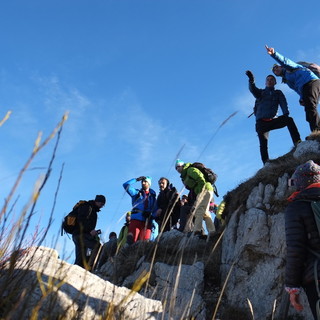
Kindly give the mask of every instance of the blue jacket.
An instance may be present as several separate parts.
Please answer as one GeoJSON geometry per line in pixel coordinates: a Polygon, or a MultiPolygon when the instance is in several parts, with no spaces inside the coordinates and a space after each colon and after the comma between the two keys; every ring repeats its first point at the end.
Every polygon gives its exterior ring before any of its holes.
{"type": "Polygon", "coordinates": [[[147,208],[143,207],[145,206],[146,195],[144,189],[137,189],[132,186],[138,181],[134,178],[124,183],[123,186],[127,193],[131,196],[132,202],[131,220],[146,221],[146,216],[142,213],[147,213],[147,212],[151,213],[152,217],[155,218],[157,209],[156,198],[156,193],[153,189],[149,189],[148,204],[147,208]]]}
{"type": "Polygon", "coordinates": [[[312,80],[319,79],[311,70],[283,56],[276,51],[272,56],[283,68],[285,68],[284,72],[282,76],[285,83],[292,89],[297,92],[302,100],[303,98],[302,93],[302,89],[304,85],[312,80]]]}
{"type": "Polygon", "coordinates": [[[249,83],[249,89],[250,91],[256,99],[254,110],[254,113],[256,117],[256,120],[263,119],[272,119],[277,116],[279,104],[282,110],[283,115],[289,115],[288,105],[285,97],[281,90],[276,90],[273,88],[267,87],[264,89],[260,89],[256,87],[254,83],[249,83]]]}

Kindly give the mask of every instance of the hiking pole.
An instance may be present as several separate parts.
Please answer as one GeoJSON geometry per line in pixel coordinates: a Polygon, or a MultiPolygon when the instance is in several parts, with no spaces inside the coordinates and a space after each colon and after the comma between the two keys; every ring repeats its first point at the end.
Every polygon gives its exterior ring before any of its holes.
{"type": "Polygon", "coordinates": [[[253,112],[247,117],[249,118],[255,113],[253,112]]]}

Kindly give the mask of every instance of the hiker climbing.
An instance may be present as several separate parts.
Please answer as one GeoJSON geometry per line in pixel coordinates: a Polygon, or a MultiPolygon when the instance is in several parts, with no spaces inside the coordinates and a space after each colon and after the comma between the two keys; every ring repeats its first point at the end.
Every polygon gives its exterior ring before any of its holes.
{"type": "MultiPolygon", "coordinates": [[[[191,164],[193,163],[185,163],[179,159],[177,159],[175,167],[180,174],[182,181],[186,188],[195,192],[196,196],[196,200],[194,206],[194,214],[195,218],[194,227],[194,235],[202,238],[204,237],[202,229],[202,222],[204,219],[206,226],[207,230],[209,234],[209,238],[213,236],[215,229],[209,210],[210,202],[213,197],[213,189],[212,182],[207,182],[208,179],[202,171],[191,164]]],[[[213,173],[215,176],[214,180],[216,179],[216,175],[213,173]]]]}
{"type": "Polygon", "coordinates": [[[126,213],[125,222],[121,229],[119,233],[119,236],[117,242],[117,250],[118,252],[125,243],[126,243],[127,239],[128,230],[131,219],[131,213],[130,211],[126,213]]]}
{"type": "Polygon", "coordinates": [[[114,232],[110,232],[109,237],[109,241],[103,244],[99,258],[97,265],[98,265],[98,268],[102,268],[100,267],[105,264],[108,260],[111,260],[112,262],[112,259],[115,255],[117,251],[117,234],[114,232]]]}
{"type": "Polygon", "coordinates": [[[306,120],[309,124],[311,131],[320,130],[320,119],[317,110],[320,94],[320,80],[315,73],[308,68],[293,61],[283,56],[272,48],[265,46],[268,54],[277,61],[281,65],[275,64],[272,69],[274,75],[282,77],[283,82],[287,84],[292,89],[300,96],[299,103],[304,107],[306,115],[306,120]]]}
{"type": "Polygon", "coordinates": [[[80,205],[76,209],[76,221],[75,228],[72,234],[72,238],[75,245],[75,264],[88,269],[92,269],[94,265],[95,259],[99,251],[100,246],[100,242],[98,236],[102,232],[99,230],[95,230],[97,221],[97,214],[100,210],[106,203],[106,198],[102,195],[97,195],[94,200],[85,201],[80,205]]]}
{"type": "Polygon", "coordinates": [[[159,232],[165,232],[171,230],[171,228],[177,224],[179,218],[180,212],[181,202],[180,204],[179,194],[174,186],[170,183],[168,179],[164,177],[161,177],[158,182],[160,191],[157,197],[157,208],[158,206],[156,220],[159,226],[159,232]]]}
{"type": "Polygon", "coordinates": [[[130,224],[128,230],[127,241],[128,246],[138,240],[149,240],[151,236],[152,228],[152,221],[155,217],[157,208],[156,203],[156,192],[150,188],[151,184],[151,177],[147,176],[140,176],[140,177],[131,179],[124,183],[123,186],[127,193],[131,196],[132,202],[131,219],[130,224]],[[141,189],[134,188],[134,183],[141,181],[141,189]]]}
{"type": "Polygon", "coordinates": [[[320,199],[320,166],[315,163],[311,160],[297,167],[288,183],[295,191],[289,198],[289,204],[286,209],[285,214],[285,219],[286,241],[287,247],[285,281],[285,289],[290,295],[290,301],[292,305],[296,310],[301,311],[303,307],[300,300],[300,293],[303,288],[306,293],[311,310],[315,319],[320,319],[319,309],[317,312],[320,297],[318,277],[320,272],[320,265],[318,261],[320,257],[320,236],[315,217],[313,207],[320,199]]]}
{"type": "Polygon", "coordinates": [[[300,135],[293,119],[294,118],[289,117],[289,112],[287,102],[285,97],[281,90],[275,90],[276,78],[272,75],[268,75],[265,82],[266,86],[265,89],[260,89],[256,87],[253,73],[249,70],[245,72],[249,79],[249,89],[250,91],[256,99],[254,109],[254,114],[256,118],[256,123],[255,128],[259,139],[260,147],[260,153],[262,161],[264,164],[269,160],[268,145],[269,131],[277,129],[287,126],[294,145],[297,145],[301,140],[300,135]],[[279,106],[280,105],[283,115],[278,117],[277,114],[279,106]]]}

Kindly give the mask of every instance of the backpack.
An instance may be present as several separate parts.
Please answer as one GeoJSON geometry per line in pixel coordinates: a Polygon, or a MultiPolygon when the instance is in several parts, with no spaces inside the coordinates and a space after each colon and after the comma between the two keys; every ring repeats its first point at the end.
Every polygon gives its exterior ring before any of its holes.
{"type": "Polygon", "coordinates": [[[198,162],[194,162],[190,167],[193,167],[199,170],[203,173],[204,176],[206,181],[212,184],[214,184],[217,178],[217,174],[212,171],[212,169],[208,168],[202,163],[198,162]]]}
{"type": "Polygon", "coordinates": [[[77,224],[77,216],[79,207],[87,203],[87,201],[83,200],[79,200],[74,206],[72,210],[69,214],[64,217],[61,227],[61,235],[63,235],[63,231],[66,233],[71,234],[73,233],[77,224]]]}
{"type": "Polygon", "coordinates": [[[314,63],[307,62],[303,61],[300,61],[296,63],[299,64],[309,69],[319,78],[320,78],[320,71],[319,73],[320,66],[314,63]]]}
{"type": "Polygon", "coordinates": [[[198,162],[194,162],[190,167],[193,167],[201,171],[204,176],[205,180],[213,185],[214,192],[217,197],[219,197],[218,191],[216,185],[215,186],[215,181],[216,181],[218,176],[217,175],[212,169],[208,168],[202,163],[198,162]]]}

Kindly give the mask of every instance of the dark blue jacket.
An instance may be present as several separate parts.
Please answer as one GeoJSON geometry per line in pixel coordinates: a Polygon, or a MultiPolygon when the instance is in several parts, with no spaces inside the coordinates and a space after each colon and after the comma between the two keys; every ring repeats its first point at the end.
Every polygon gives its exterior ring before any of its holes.
{"type": "Polygon", "coordinates": [[[254,111],[255,117],[256,115],[256,120],[265,119],[274,119],[277,115],[279,104],[281,108],[283,115],[289,115],[288,105],[285,97],[281,90],[276,90],[273,88],[266,87],[265,89],[260,89],[256,87],[254,83],[249,83],[249,89],[250,91],[256,99],[255,104],[254,111]]]}

